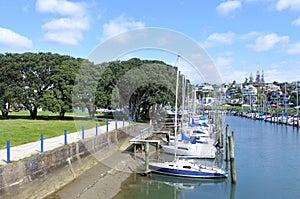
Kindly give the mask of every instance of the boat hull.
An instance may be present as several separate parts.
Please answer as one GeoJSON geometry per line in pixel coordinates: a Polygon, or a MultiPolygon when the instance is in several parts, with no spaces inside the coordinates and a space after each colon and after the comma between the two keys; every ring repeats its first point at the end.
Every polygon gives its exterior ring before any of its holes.
{"type": "Polygon", "coordinates": [[[173,169],[164,168],[150,167],[151,171],[152,172],[161,174],[165,175],[181,177],[188,178],[225,178],[227,177],[226,174],[210,173],[211,174],[193,171],[184,171],[173,169]]]}

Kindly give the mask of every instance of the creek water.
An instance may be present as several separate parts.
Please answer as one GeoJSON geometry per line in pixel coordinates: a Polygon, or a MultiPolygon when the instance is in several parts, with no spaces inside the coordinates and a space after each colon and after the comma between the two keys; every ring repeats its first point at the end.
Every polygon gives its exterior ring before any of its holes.
{"type": "MultiPolygon", "coordinates": [[[[261,121],[251,120],[246,118],[231,116],[225,116],[223,119],[224,130],[226,124],[229,124],[229,134],[234,130],[235,152],[235,162],[237,177],[237,185],[231,185],[230,175],[228,179],[210,180],[190,180],[159,175],[152,175],[145,177],[138,174],[134,174],[123,183],[121,192],[114,199],[174,199],[219,198],[243,199],[250,198],[270,198],[274,199],[293,198],[300,198],[300,131],[289,126],[268,123],[261,121]]],[[[226,168],[226,163],[223,163],[226,168]]]]}

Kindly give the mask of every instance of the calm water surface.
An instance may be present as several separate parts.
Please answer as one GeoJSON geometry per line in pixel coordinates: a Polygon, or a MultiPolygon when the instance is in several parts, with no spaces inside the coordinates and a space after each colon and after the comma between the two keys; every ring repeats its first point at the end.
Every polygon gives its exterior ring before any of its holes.
{"type": "Polygon", "coordinates": [[[237,176],[237,183],[235,187],[231,185],[230,178],[223,180],[186,180],[158,175],[153,175],[149,177],[143,177],[139,175],[134,175],[125,182],[121,193],[115,198],[122,199],[171,199],[175,198],[179,199],[218,198],[232,198],[241,199],[252,198],[293,199],[300,198],[300,130],[298,131],[289,126],[273,124],[252,120],[245,118],[230,116],[224,117],[224,125],[230,124],[230,132],[235,131],[235,160],[237,176]]]}

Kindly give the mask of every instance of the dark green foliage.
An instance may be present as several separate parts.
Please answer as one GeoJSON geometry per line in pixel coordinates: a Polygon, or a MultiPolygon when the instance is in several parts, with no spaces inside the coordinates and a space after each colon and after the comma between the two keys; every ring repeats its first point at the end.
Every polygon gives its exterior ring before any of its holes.
{"type": "Polygon", "coordinates": [[[134,58],[127,61],[114,61],[107,63],[95,64],[87,60],[57,54],[47,53],[28,53],[19,54],[15,53],[0,54],[0,107],[2,114],[2,118],[8,118],[8,114],[10,110],[14,110],[25,109],[29,111],[31,119],[37,119],[37,108],[54,112],[59,112],[60,119],[63,119],[66,112],[71,111],[75,107],[81,110],[87,110],[91,118],[94,118],[96,107],[114,109],[125,108],[129,117],[137,116],[138,119],[149,119],[149,110],[155,106],[174,105],[175,100],[176,68],[159,61],[142,60],[134,58]]]}
{"type": "Polygon", "coordinates": [[[16,54],[8,53],[0,57],[0,77],[1,81],[0,90],[0,96],[1,110],[3,118],[7,118],[9,110],[19,110],[20,108],[24,108],[30,112],[30,117],[35,120],[37,116],[37,108],[44,108],[47,110],[63,113],[67,110],[70,110],[71,106],[66,107],[62,100],[66,102],[66,103],[71,102],[71,96],[66,96],[66,92],[70,92],[70,86],[72,87],[78,68],[78,63],[76,66],[76,60],[68,56],[63,56],[58,54],[46,53],[30,53],[16,54]],[[64,86],[60,85],[63,81],[64,86]],[[61,93],[65,95],[62,97],[61,93]]]}
{"type": "Polygon", "coordinates": [[[121,62],[118,61],[109,63],[99,81],[96,96],[97,106],[110,109],[128,108],[130,117],[136,116],[139,119],[149,119],[149,111],[153,105],[165,105],[169,104],[174,105],[175,100],[176,68],[168,65],[160,61],[141,60],[136,58],[121,62]]]}

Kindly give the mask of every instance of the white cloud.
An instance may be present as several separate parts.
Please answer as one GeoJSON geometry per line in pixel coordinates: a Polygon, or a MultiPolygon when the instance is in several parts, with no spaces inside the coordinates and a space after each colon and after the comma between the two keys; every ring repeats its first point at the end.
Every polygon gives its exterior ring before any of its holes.
{"type": "Polygon", "coordinates": [[[32,47],[32,41],[26,37],[19,34],[9,29],[3,28],[0,27],[0,47],[6,47],[16,49],[28,49],[32,47]]]}
{"type": "Polygon", "coordinates": [[[296,10],[300,10],[300,1],[298,0],[279,0],[276,5],[276,9],[280,11],[286,9],[296,10]]]}
{"type": "Polygon", "coordinates": [[[222,15],[226,15],[234,11],[235,10],[240,9],[242,6],[241,2],[236,0],[230,0],[232,1],[228,1],[220,3],[216,8],[217,12],[222,15]]]}
{"type": "Polygon", "coordinates": [[[287,36],[278,36],[277,34],[273,33],[265,35],[262,36],[259,36],[256,40],[254,45],[245,45],[249,48],[255,51],[266,51],[272,49],[276,44],[284,42],[288,42],[289,41],[289,37],[287,36]]]}
{"type": "Polygon", "coordinates": [[[210,47],[215,46],[219,44],[232,44],[237,35],[235,33],[231,32],[226,32],[228,33],[214,33],[208,36],[208,37],[202,44],[203,47],[210,47]]]}
{"type": "Polygon", "coordinates": [[[218,57],[216,60],[216,65],[219,67],[223,67],[221,68],[227,67],[231,65],[233,61],[232,58],[224,57],[218,57]]]}
{"type": "Polygon", "coordinates": [[[66,0],[37,0],[36,5],[36,9],[40,12],[45,13],[49,13],[58,14],[66,17],[56,18],[51,20],[45,23],[41,28],[46,31],[44,36],[44,40],[58,43],[62,44],[73,45],[77,45],[79,41],[83,38],[82,31],[89,29],[90,20],[86,10],[86,4],[79,2],[70,2],[66,0]]]}
{"type": "Polygon", "coordinates": [[[297,61],[281,61],[283,62],[273,63],[271,64],[269,70],[264,70],[264,75],[266,83],[267,82],[271,82],[275,81],[282,82],[286,82],[286,81],[290,82],[294,81],[299,80],[300,67],[300,63],[297,61]],[[287,70],[287,68],[289,68],[292,70],[287,70]]]}
{"type": "Polygon", "coordinates": [[[85,15],[85,3],[79,2],[70,2],[66,0],[37,0],[36,4],[36,8],[39,12],[46,13],[57,13],[61,15],[75,16],[77,15],[81,16],[85,15]]]}
{"type": "Polygon", "coordinates": [[[80,30],[84,30],[88,28],[88,18],[83,18],[80,20],[75,20],[72,18],[61,18],[59,19],[54,19],[49,22],[45,23],[42,27],[42,28],[47,30],[58,29],[71,29],[80,30]]]}
{"type": "Polygon", "coordinates": [[[300,17],[296,19],[292,22],[292,25],[296,26],[300,26],[300,17]]]}
{"type": "Polygon", "coordinates": [[[298,43],[289,44],[287,47],[287,51],[285,51],[289,54],[300,54],[300,42],[296,42],[298,43]]]}
{"type": "Polygon", "coordinates": [[[110,22],[103,25],[103,30],[102,41],[111,37],[115,36],[119,34],[127,31],[145,27],[144,23],[139,21],[135,21],[131,18],[126,17],[122,15],[118,17],[109,21],[110,22]]]}

